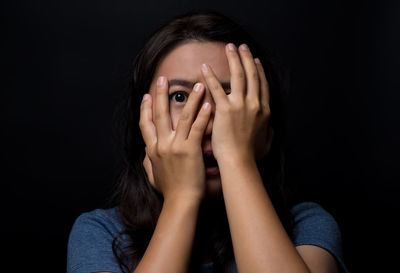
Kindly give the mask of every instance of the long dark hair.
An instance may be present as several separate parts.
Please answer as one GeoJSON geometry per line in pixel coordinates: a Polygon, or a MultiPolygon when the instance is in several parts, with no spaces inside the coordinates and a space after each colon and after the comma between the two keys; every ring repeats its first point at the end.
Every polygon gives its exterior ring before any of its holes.
{"type": "MultiPolygon", "coordinates": [[[[243,43],[247,44],[255,57],[258,57],[263,65],[270,88],[271,125],[274,129],[274,137],[271,149],[268,155],[258,162],[259,170],[263,178],[264,184],[286,231],[291,234],[292,228],[287,197],[284,186],[284,171],[285,131],[283,109],[281,97],[282,92],[279,74],[271,54],[264,50],[244,31],[242,27],[225,16],[215,12],[192,12],[175,18],[155,31],[139,53],[135,58],[130,79],[129,91],[124,106],[123,146],[125,154],[125,166],[115,193],[115,202],[119,205],[117,209],[125,229],[114,238],[113,245],[113,251],[122,271],[128,272],[135,268],[143,256],[154,231],[162,207],[163,197],[149,183],[142,164],[144,157],[145,145],[138,125],[140,112],[140,105],[143,95],[148,92],[157,66],[160,60],[174,48],[186,42],[193,41],[211,41],[227,43],[231,42],[238,46],[243,43]]],[[[190,272],[195,272],[199,266],[201,250],[209,254],[213,262],[214,272],[228,272],[233,260],[233,250],[223,198],[205,203],[200,211],[195,242],[193,250],[190,272]]]]}

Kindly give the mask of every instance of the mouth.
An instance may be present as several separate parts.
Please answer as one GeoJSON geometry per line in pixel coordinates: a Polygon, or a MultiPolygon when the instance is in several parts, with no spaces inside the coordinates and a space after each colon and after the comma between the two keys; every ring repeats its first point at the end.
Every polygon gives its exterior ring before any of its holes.
{"type": "Polygon", "coordinates": [[[219,174],[219,169],[217,161],[211,152],[206,154],[204,154],[203,157],[206,173],[209,176],[214,176],[219,174]]]}

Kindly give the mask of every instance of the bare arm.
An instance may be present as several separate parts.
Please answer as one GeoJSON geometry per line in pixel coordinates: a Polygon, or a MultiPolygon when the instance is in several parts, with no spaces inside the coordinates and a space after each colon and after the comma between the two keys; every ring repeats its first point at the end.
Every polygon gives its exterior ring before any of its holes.
{"type": "Polygon", "coordinates": [[[268,195],[264,187],[255,162],[250,160],[246,161],[242,160],[239,162],[234,160],[230,161],[221,162],[221,176],[225,203],[230,227],[236,262],[238,268],[238,272],[279,272],[281,273],[310,272],[285,231],[276,213],[268,195]]]}
{"type": "MultiPolygon", "coordinates": [[[[322,260],[316,268],[314,261],[308,254],[310,249],[316,253],[321,254],[322,249],[309,247],[306,252],[302,251],[303,258],[294,246],[282,225],[265,188],[256,164],[256,159],[266,155],[272,143],[273,129],[268,130],[271,111],[269,104],[269,87],[260,59],[254,59],[248,47],[243,44],[238,49],[232,44],[228,44],[226,50],[231,76],[231,93],[227,96],[210,66],[203,65],[203,73],[216,104],[216,109],[212,136],[212,147],[220,169],[224,199],[227,212],[236,262],[239,272],[277,272],[281,273],[312,272],[335,272],[330,270],[332,264],[322,260]]],[[[319,259],[320,255],[314,259],[319,259]]]]}
{"type": "MultiPolygon", "coordinates": [[[[192,248],[199,206],[199,202],[192,199],[174,198],[165,201],[154,232],[151,240],[147,248],[143,257],[134,272],[156,273],[161,272],[172,273],[187,272],[192,248]]],[[[97,272],[100,273],[112,273],[110,272],[97,272]]]]}
{"type": "Polygon", "coordinates": [[[134,272],[136,273],[141,272],[164,272],[168,273],[187,272],[193,243],[199,206],[199,202],[191,200],[170,199],[165,201],[152,238],[142,259],[134,272]]]}
{"type": "Polygon", "coordinates": [[[311,272],[326,273],[338,273],[339,271],[338,264],[332,254],[326,250],[320,247],[313,245],[303,245],[295,247],[307,265],[311,272]]]}
{"type": "Polygon", "coordinates": [[[141,107],[140,126],[146,146],[146,156],[143,164],[152,186],[164,195],[164,203],[155,230],[143,257],[134,272],[159,272],[174,273],[187,272],[194,238],[200,204],[205,192],[205,171],[201,146],[201,140],[211,114],[210,107],[202,107],[196,117],[197,110],[204,94],[203,86],[194,89],[191,93],[181,115],[176,130],[172,128],[169,110],[168,83],[166,77],[159,77],[156,84],[151,85],[155,88],[154,109],[154,119],[152,106],[153,98],[148,93],[144,97],[141,107]]]}

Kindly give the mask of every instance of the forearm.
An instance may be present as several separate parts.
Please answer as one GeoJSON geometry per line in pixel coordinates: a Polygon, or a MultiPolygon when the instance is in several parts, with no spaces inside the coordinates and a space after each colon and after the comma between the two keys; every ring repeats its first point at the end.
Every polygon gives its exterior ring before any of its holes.
{"type": "Polygon", "coordinates": [[[191,254],[194,238],[199,207],[199,201],[191,200],[169,199],[164,201],[163,207],[156,226],[154,233],[143,257],[134,272],[167,272],[165,273],[187,272],[191,254]]]}
{"type": "Polygon", "coordinates": [[[221,177],[224,197],[232,239],[236,263],[239,272],[278,272],[282,273],[309,272],[305,264],[299,255],[282,225],[276,212],[264,187],[259,173],[255,161],[249,160],[235,160],[230,157],[227,161],[220,163],[221,177]]]}

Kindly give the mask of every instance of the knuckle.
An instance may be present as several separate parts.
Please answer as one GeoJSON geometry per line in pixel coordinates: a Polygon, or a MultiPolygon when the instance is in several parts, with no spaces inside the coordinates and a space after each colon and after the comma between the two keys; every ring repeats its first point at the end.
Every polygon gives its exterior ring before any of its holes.
{"type": "Polygon", "coordinates": [[[141,116],[138,123],[139,127],[140,128],[142,129],[146,127],[147,123],[147,120],[142,116],[141,116]]]}
{"type": "Polygon", "coordinates": [[[252,101],[249,105],[248,108],[249,106],[250,111],[257,113],[261,112],[260,102],[259,104],[259,102],[255,100],[256,101],[252,101]]]}
{"type": "Polygon", "coordinates": [[[186,112],[188,111],[183,111],[181,114],[179,119],[181,120],[179,121],[186,121],[190,119],[190,113],[186,112]]]}
{"type": "Polygon", "coordinates": [[[202,127],[203,127],[201,123],[202,122],[197,122],[194,124],[193,125],[191,129],[192,134],[194,133],[196,135],[200,134],[200,132],[201,134],[203,130],[202,127]]]}
{"type": "Polygon", "coordinates": [[[142,102],[140,106],[140,112],[143,112],[145,108],[145,104],[142,102]]]}
{"type": "Polygon", "coordinates": [[[163,117],[164,116],[163,113],[157,112],[156,110],[155,117],[156,120],[161,120],[163,117]]]}
{"type": "Polygon", "coordinates": [[[235,72],[235,77],[240,80],[245,80],[245,75],[243,71],[241,70],[235,72]]]}
{"type": "Polygon", "coordinates": [[[191,132],[197,134],[200,130],[200,126],[197,124],[193,124],[192,129],[191,127],[191,132]]]}
{"type": "Polygon", "coordinates": [[[155,147],[154,145],[152,146],[148,146],[147,149],[147,154],[149,158],[149,159],[153,158],[156,153],[155,147]]]}
{"type": "Polygon", "coordinates": [[[244,101],[240,99],[241,100],[237,100],[234,104],[233,102],[230,108],[230,111],[233,112],[239,112],[243,110],[245,105],[244,101]]]}
{"type": "Polygon", "coordinates": [[[264,123],[268,123],[270,119],[270,115],[269,115],[264,112],[262,112],[261,114],[260,112],[260,117],[261,115],[260,120],[264,123]]]}
{"type": "Polygon", "coordinates": [[[177,143],[175,143],[171,145],[171,154],[176,155],[177,155],[181,154],[181,150],[179,146],[178,147],[177,143]]]}
{"type": "Polygon", "coordinates": [[[142,129],[143,129],[145,125],[143,120],[141,119],[140,118],[138,125],[139,123],[139,128],[142,129]]]}
{"type": "Polygon", "coordinates": [[[207,83],[212,82],[214,77],[213,76],[211,73],[208,73],[204,75],[205,78],[207,83]]]}
{"type": "Polygon", "coordinates": [[[264,111],[262,112],[264,112],[266,116],[270,117],[271,113],[271,110],[268,104],[263,107],[264,109],[264,111]]]}
{"type": "Polygon", "coordinates": [[[223,114],[224,115],[229,114],[230,110],[230,106],[223,104],[225,105],[220,105],[217,110],[223,114]]]}
{"type": "Polygon", "coordinates": [[[210,84],[210,88],[213,90],[217,90],[220,89],[220,86],[218,82],[214,81],[210,84]]]}
{"type": "Polygon", "coordinates": [[[174,142],[171,146],[171,154],[175,156],[179,156],[179,157],[183,156],[187,153],[186,149],[182,148],[185,146],[180,142],[174,142]]]}
{"type": "Polygon", "coordinates": [[[157,156],[163,157],[167,155],[169,151],[168,146],[164,144],[160,143],[158,143],[157,146],[157,156]]]}
{"type": "Polygon", "coordinates": [[[164,86],[157,86],[156,89],[156,95],[160,95],[162,96],[165,92],[166,87],[164,86]]]}
{"type": "Polygon", "coordinates": [[[259,80],[258,73],[257,71],[252,71],[250,74],[251,79],[254,81],[258,81],[259,80]]]}

